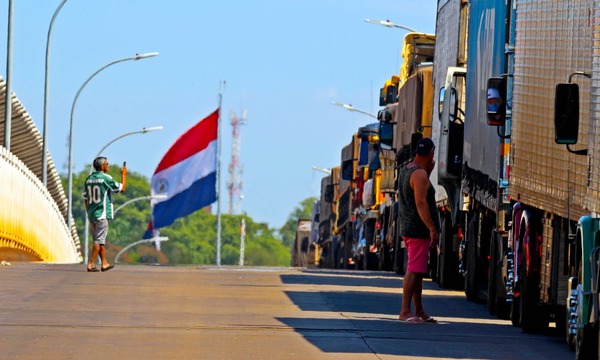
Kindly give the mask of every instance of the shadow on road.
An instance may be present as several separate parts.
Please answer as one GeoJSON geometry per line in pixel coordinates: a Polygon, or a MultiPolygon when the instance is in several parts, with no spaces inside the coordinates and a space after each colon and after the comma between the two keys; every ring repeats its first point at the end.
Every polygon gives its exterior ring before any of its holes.
{"type": "Polygon", "coordinates": [[[292,328],[324,353],[372,353],[413,357],[503,359],[565,359],[573,356],[564,343],[564,339],[542,335],[522,334],[520,329],[512,326],[509,321],[502,321],[488,314],[486,305],[469,303],[460,292],[443,290],[431,282],[424,282],[423,306],[428,312],[440,321],[436,324],[410,324],[399,322],[397,318],[401,305],[402,278],[393,275],[385,276],[375,273],[363,272],[352,274],[313,273],[309,271],[297,274],[281,274],[283,284],[299,285],[298,290],[288,290],[284,293],[303,312],[322,312],[323,316],[314,315],[297,318],[287,317],[277,317],[278,321],[292,328]]]}

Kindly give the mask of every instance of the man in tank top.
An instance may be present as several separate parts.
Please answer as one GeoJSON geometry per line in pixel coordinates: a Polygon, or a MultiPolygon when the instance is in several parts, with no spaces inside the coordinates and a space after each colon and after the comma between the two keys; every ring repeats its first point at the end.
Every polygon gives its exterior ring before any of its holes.
{"type": "Polygon", "coordinates": [[[401,170],[398,181],[399,187],[399,208],[400,234],[403,238],[407,250],[408,258],[407,270],[403,280],[403,288],[402,307],[398,318],[403,322],[418,323],[437,321],[424,311],[422,304],[422,287],[424,274],[427,273],[428,256],[430,247],[436,247],[439,241],[440,223],[435,200],[435,190],[428,177],[435,166],[434,155],[435,146],[431,138],[423,138],[418,142],[414,160],[401,170]],[[413,314],[411,307],[412,300],[416,308],[413,314]]]}

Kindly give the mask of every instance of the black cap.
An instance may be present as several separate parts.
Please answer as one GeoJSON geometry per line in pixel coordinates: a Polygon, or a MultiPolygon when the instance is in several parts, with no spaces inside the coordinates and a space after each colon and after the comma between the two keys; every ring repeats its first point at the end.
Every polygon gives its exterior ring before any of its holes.
{"type": "Polygon", "coordinates": [[[422,138],[417,144],[416,150],[415,153],[421,155],[421,156],[425,156],[427,155],[435,150],[435,145],[431,138],[422,138]]]}

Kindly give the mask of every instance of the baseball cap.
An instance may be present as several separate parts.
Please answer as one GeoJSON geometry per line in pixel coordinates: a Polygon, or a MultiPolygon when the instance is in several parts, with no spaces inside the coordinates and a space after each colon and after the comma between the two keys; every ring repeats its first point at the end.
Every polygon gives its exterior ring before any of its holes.
{"type": "Polygon", "coordinates": [[[495,88],[489,88],[487,92],[487,99],[500,98],[499,91],[495,88]]]}
{"type": "Polygon", "coordinates": [[[415,152],[420,155],[425,156],[434,151],[435,149],[435,145],[431,138],[422,138],[417,144],[416,150],[415,152]]]}

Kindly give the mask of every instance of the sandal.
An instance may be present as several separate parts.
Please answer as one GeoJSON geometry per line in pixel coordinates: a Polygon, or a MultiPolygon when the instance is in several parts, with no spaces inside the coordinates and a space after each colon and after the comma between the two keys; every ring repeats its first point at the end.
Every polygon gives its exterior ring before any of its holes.
{"type": "Polygon", "coordinates": [[[112,264],[106,267],[101,267],[101,271],[104,272],[109,270],[115,267],[112,264]]]}
{"type": "Polygon", "coordinates": [[[88,267],[87,268],[87,272],[96,272],[100,271],[99,269],[94,266],[90,267],[92,268],[88,267]]]}

